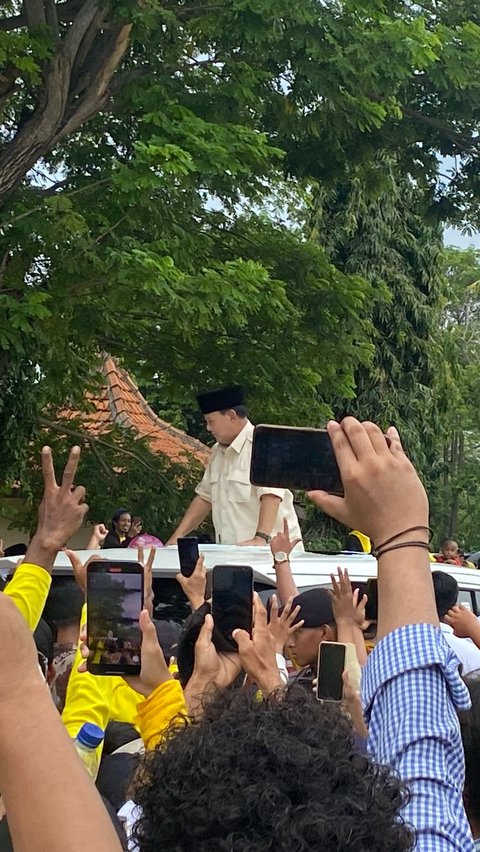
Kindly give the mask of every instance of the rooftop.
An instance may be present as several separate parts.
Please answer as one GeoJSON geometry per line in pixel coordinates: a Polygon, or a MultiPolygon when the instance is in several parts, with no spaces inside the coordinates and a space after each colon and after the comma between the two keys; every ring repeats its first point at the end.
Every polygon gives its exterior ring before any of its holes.
{"type": "Polygon", "coordinates": [[[131,378],[117,363],[112,357],[105,355],[102,365],[102,372],[105,377],[105,384],[98,393],[87,392],[86,397],[92,408],[87,412],[81,412],[70,409],[62,411],[62,419],[81,419],[87,432],[94,436],[107,432],[113,424],[133,429],[140,437],[148,439],[152,452],[165,455],[172,461],[178,463],[188,463],[189,456],[193,456],[205,466],[209,460],[210,449],[199,440],[195,439],[158,417],[149,405],[131,378]]]}

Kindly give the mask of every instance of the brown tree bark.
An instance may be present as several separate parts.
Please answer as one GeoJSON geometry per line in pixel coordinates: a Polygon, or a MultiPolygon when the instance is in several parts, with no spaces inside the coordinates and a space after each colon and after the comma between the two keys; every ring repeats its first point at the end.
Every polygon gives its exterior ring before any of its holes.
{"type": "MultiPolygon", "coordinates": [[[[16,189],[36,162],[53,148],[58,141],[74,132],[105,105],[109,98],[109,88],[112,77],[128,48],[131,23],[106,26],[111,7],[100,0],[86,0],[80,5],[76,3],[55,4],[52,0],[27,0],[24,4],[24,15],[15,17],[28,25],[37,26],[48,22],[53,33],[56,46],[53,56],[44,63],[42,70],[42,84],[38,92],[37,102],[31,114],[19,127],[16,134],[0,153],[0,207],[16,189]],[[73,15],[69,28],[62,35],[57,21],[65,15],[65,7],[69,7],[69,13],[73,15]]],[[[13,90],[12,81],[6,80],[5,101],[13,90]]]]}

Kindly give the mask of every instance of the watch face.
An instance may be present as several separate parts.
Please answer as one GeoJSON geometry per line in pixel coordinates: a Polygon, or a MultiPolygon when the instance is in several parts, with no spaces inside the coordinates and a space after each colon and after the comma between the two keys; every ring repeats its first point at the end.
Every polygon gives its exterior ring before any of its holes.
{"type": "Polygon", "coordinates": [[[278,552],[274,554],[274,558],[275,562],[283,562],[288,560],[287,554],[284,552],[278,552]]]}

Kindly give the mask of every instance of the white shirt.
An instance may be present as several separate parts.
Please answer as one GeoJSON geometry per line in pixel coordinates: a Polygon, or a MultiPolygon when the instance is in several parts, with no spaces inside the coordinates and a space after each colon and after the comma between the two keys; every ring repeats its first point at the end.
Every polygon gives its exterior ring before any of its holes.
{"type": "Polygon", "coordinates": [[[246,425],[228,448],[215,443],[203,478],[195,490],[197,494],[212,505],[212,516],[217,543],[235,545],[254,538],[259,527],[260,503],[262,495],[275,495],[281,499],[271,535],[283,530],[283,520],[287,517],[290,539],[302,538],[298,520],[293,503],[293,495],[289,490],[266,487],[253,486],[250,481],[250,467],[254,426],[248,420],[246,425]]]}
{"type": "Polygon", "coordinates": [[[462,675],[466,675],[473,671],[480,670],[480,651],[473,642],[467,639],[456,637],[451,626],[441,622],[440,627],[443,636],[462,664],[462,675]]]}

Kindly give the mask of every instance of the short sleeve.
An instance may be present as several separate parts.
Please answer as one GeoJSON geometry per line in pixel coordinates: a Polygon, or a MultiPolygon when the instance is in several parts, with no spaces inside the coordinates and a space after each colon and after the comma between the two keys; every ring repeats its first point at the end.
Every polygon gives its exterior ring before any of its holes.
{"type": "Polygon", "coordinates": [[[255,487],[255,491],[258,498],[260,500],[263,496],[270,495],[278,497],[282,502],[285,497],[285,489],[281,489],[272,487],[255,487]]]}
{"type": "Polygon", "coordinates": [[[204,475],[201,481],[197,486],[195,490],[196,494],[206,501],[210,503],[212,502],[212,490],[210,472],[211,464],[210,461],[205,470],[204,475]]]}

